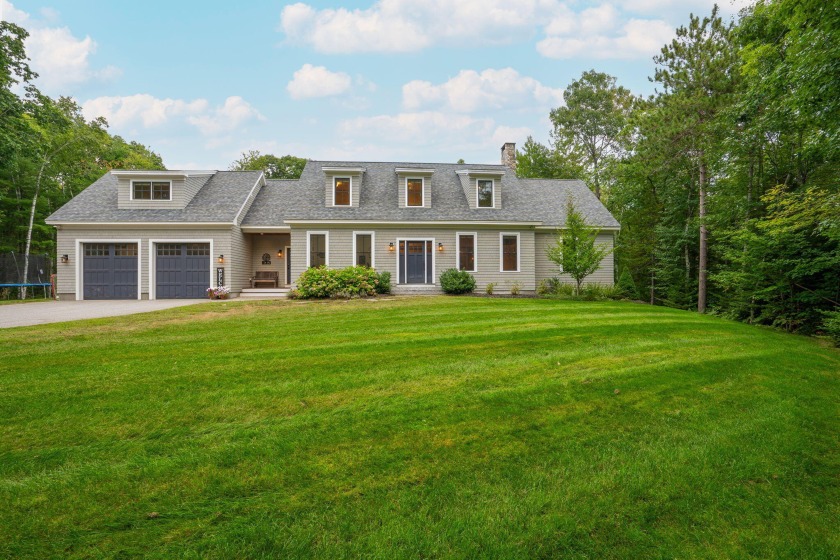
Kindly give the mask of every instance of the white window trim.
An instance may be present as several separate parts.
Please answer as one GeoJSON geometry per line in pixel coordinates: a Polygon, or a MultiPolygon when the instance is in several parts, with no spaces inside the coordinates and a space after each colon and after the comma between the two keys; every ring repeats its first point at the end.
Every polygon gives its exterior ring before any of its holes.
{"type": "MultiPolygon", "coordinates": [[[[205,243],[209,244],[210,258],[210,287],[218,287],[216,284],[216,273],[217,258],[214,248],[214,240],[211,238],[171,238],[167,239],[149,239],[148,246],[149,259],[148,264],[149,276],[149,280],[148,292],[150,300],[156,300],[156,249],[155,245],[159,243],[163,244],[170,243],[205,243]]],[[[227,275],[228,269],[227,262],[221,263],[225,269],[227,275]]]]}
{"type": "Polygon", "coordinates": [[[474,261],[472,270],[464,270],[467,272],[477,272],[478,257],[477,250],[477,232],[456,232],[455,247],[456,245],[456,268],[460,271],[460,236],[469,236],[473,237],[473,251],[474,261]]]}
{"type": "Polygon", "coordinates": [[[157,180],[149,178],[151,179],[133,179],[130,181],[129,200],[133,201],[152,202],[158,202],[173,201],[173,190],[172,181],[167,179],[159,179],[157,180]],[[134,182],[149,182],[151,184],[155,182],[169,182],[169,199],[154,199],[153,196],[154,188],[152,184],[151,189],[151,194],[152,198],[148,199],[134,199],[134,182]]]}
{"type": "Polygon", "coordinates": [[[375,270],[375,263],[376,259],[375,255],[376,251],[375,231],[352,231],[352,258],[353,266],[357,266],[356,261],[357,261],[356,246],[356,241],[357,235],[371,235],[371,268],[375,270]]]}
{"type": "Polygon", "coordinates": [[[332,178],[332,192],[333,196],[332,205],[336,207],[344,208],[353,206],[353,176],[351,175],[344,176],[340,175],[333,175],[332,178]],[[335,200],[336,196],[336,181],[340,179],[347,179],[350,185],[349,192],[349,204],[345,205],[340,205],[336,204],[335,200]]]}
{"type": "Polygon", "coordinates": [[[306,269],[311,268],[310,260],[311,256],[310,243],[312,235],[325,235],[325,266],[329,267],[330,254],[329,231],[314,231],[307,231],[306,244],[306,269]]]}
{"type": "Polygon", "coordinates": [[[495,179],[480,178],[476,178],[476,209],[491,209],[495,208],[495,179]],[[483,207],[479,206],[479,181],[490,181],[491,183],[492,196],[491,207],[483,207]]]}
{"type": "Polygon", "coordinates": [[[122,243],[129,244],[133,243],[137,245],[137,266],[138,270],[137,287],[137,300],[142,299],[142,248],[141,239],[105,238],[98,239],[75,239],[75,249],[76,271],[75,286],[76,292],[75,299],[80,301],[84,299],[83,287],[83,264],[84,258],[83,245],[87,243],[96,244],[122,243]]]}
{"type": "Polygon", "coordinates": [[[521,241],[519,232],[500,232],[499,237],[499,255],[500,259],[499,264],[499,269],[500,273],[519,273],[521,270],[521,241]],[[517,254],[517,266],[516,270],[504,270],[504,266],[503,243],[504,237],[509,237],[511,236],[515,236],[517,240],[516,244],[517,254]]]}
{"type": "Polygon", "coordinates": [[[396,285],[409,285],[407,284],[399,284],[400,272],[400,263],[399,246],[400,242],[419,241],[424,241],[431,242],[432,250],[432,284],[428,284],[424,283],[424,285],[438,285],[438,279],[436,273],[436,259],[437,247],[435,243],[435,238],[422,238],[412,237],[410,238],[397,238],[395,247],[397,260],[396,269],[396,285]]]}
{"type": "Polygon", "coordinates": [[[406,208],[421,208],[425,207],[425,177],[417,176],[406,176],[404,179],[404,183],[405,205],[406,208]],[[421,205],[417,206],[412,206],[408,204],[408,183],[409,179],[415,180],[417,179],[421,180],[421,205]]]}

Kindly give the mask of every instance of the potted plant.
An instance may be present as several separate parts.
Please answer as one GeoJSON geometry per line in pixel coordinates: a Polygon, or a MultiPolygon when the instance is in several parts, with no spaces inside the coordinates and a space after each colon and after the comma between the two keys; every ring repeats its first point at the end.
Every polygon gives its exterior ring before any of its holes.
{"type": "Polygon", "coordinates": [[[227,299],[230,292],[230,288],[226,286],[220,286],[215,288],[211,287],[206,290],[209,299],[227,299]]]}

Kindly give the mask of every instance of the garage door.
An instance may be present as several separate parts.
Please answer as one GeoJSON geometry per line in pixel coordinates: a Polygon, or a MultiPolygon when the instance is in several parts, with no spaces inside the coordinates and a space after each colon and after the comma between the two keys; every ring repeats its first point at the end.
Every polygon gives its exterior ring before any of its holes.
{"type": "Polygon", "coordinates": [[[210,287],[210,248],[208,243],[157,243],[156,248],[156,298],[163,299],[204,298],[208,287],[210,287]]]}
{"type": "Polygon", "coordinates": [[[138,248],[136,243],[85,243],[84,248],[83,275],[83,299],[137,299],[138,293],[137,279],[138,275],[138,248]]]}

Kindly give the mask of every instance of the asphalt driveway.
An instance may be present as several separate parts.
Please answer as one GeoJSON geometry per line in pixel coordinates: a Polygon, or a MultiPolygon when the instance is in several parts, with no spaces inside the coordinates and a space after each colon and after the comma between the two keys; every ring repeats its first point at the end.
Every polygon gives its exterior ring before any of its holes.
{"type": "Polygon", "coordinates": [[[0,328],[4,328],[70,321],[95,318],[128,315],[147,312],[200,303],[213,303],[206,299],[180,300],[125,300],[93,301],[54,301],[39,303],[25,303],[4,305],[0,306],[0,328]]]}

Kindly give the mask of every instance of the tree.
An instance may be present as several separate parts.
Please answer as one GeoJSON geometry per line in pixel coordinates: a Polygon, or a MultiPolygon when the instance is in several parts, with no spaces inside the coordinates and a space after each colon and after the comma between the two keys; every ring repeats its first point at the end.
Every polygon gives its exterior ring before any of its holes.
{"type": "Polygon", "coordinates": [[[605,244],[595,244],[598,230],[586,224],[583,217],[575,208],[572,200],[569,200],[567,207],[566,218],[564,229],[558,233],[554,244],[546,249],[546,256],[559,267],[562,272],[571,276],[576,282],[576,295],[580,295],[580,288],[583,280],[598,269],[603,258],[612,252],[605,244]]]}
{"type": "Polygon", "coordinates": [[[580,79],[573,81],[564,92],[565,107],[560,107],[551,111],[550,116],[554,129],[552,134],[556,149],[563,153],[567,159],[580,161],[587,172],[587,178],[597,197],[602,199],[602,188],[605,184],[604,165],[606,159],[619,157],[623,154],[627,133],[627,121],[636,99],[627,88],[616,86],[616,78],[607,74],[591,70],[583,72],[580,79]]]}
{"type": "Polygon", "coordinates": [[[262,154],[257,150],[250,150],[242,153],[241,157],[233,162],[229,168],[232,171],[253,171],[260,170],[265,172],[267,178],[272,179],[299,179],[307,160],[289,155],[278,157],[271,154],[262,154]]]}
{"type": "Polygon", "coordinates": [[[582,167],[577,160],[566,156],[558,150],[553,150],[535,140],[529,135],[521,150],[517,150],[516,160],[517,164],[516,172],[518,177],[529,178],[562,179],[578,178],[582,176],[582,167]]]}

